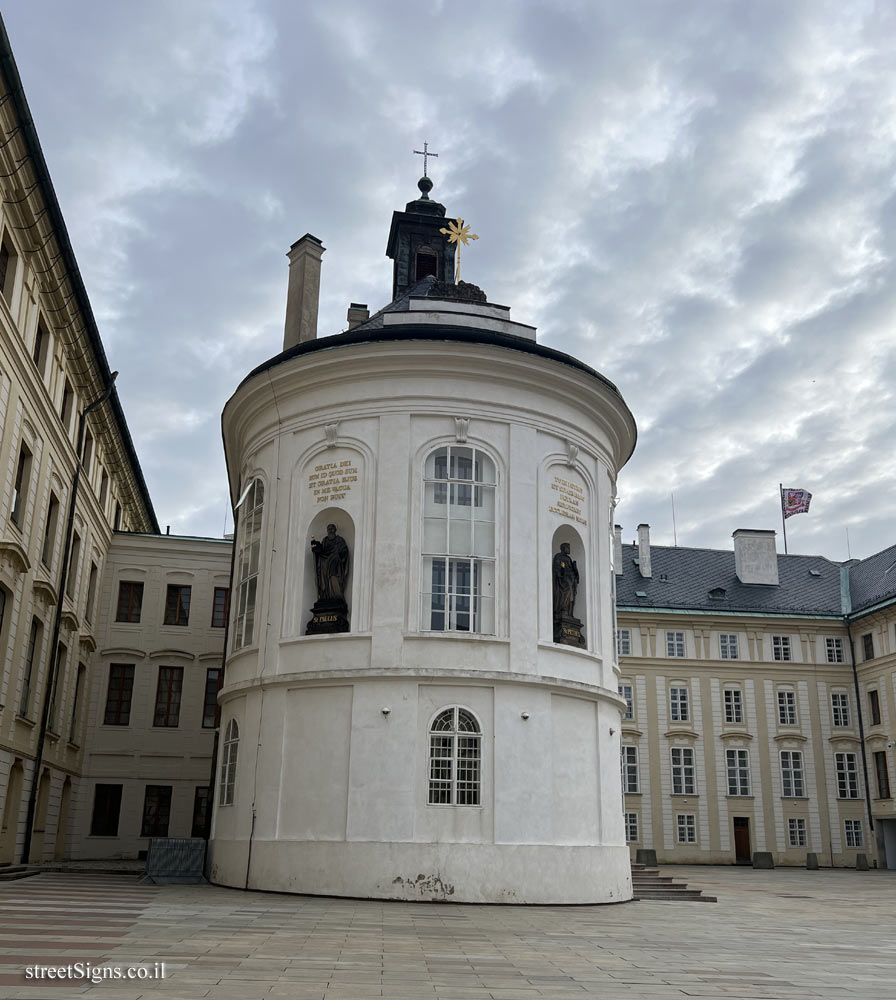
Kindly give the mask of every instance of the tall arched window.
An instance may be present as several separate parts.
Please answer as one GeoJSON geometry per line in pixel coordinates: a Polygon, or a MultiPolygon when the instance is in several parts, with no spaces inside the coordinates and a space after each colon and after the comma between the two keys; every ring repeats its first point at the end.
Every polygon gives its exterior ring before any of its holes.
{"type": "Polygon", "coordinates": [[[424,469],[424,515],[421,625],[424,630],[494,633],[495,519],[495,465],[486,454],[475,448],[463,446],[445,446],[428,455],[424,469]]]}
{"type": "Polygon", "coordinates": [[[231,719],[228,724],[225,736],[221,761],[219,803],[221,805],[232,805],[234,801],[234,793],[237,763],[239,738],[239,728],[235,719],[231,719]]]}
{"type": "Polygon", "coordinates": [[[429,781],[428,804],[478,806],[480,802],[481,778],[481,732],[475,717],[467,710],[455,706],[438,713],[430,728],[429,781]]]}
{"type": "Polygon", "coordinates": [[[238,590],[235,608],[233,650],[253,643],[254,627],[264,497],[264,487],[261,479],[254,479],[246,490],[239,519],[240,548],[236,566],[236,575],[238,590]]]}

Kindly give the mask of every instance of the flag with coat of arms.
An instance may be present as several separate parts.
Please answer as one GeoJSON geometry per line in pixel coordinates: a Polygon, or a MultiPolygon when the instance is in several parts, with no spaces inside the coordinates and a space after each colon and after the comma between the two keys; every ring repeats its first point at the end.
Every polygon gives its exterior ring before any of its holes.
{"type": "Polygon", "coordinates": [[[785,519],[796,514],[808,512],[812,496],[810,492],[804,489],[782,488],[781,493],[782,512],[785,519]]]}

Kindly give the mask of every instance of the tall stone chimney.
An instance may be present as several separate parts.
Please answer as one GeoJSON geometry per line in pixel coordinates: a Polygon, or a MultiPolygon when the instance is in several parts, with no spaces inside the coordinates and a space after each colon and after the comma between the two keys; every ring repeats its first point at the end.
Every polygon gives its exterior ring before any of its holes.
{"type": "Polygon", "coordinates": [[[614,559],[615,575],[622,575],[624,571],[623,562],[622,533],[623,529],[617,524],[614,527],[614,537],[613,541],[614,549],[614,559]]]}
{"type": "Polygon", "coordinates": [[[369,309],[366,304],[355,303],[351,303],[348,309],[347,314],[348,329],[351,330],[362,323],[369,319],[370,313],[369,309]]]}
{"type": "Polygon", "coordinates": [[[776,533],[772,530],[737,529],[733,534],[736,574],[741,583],[748,584],[779,585],[776,545],[776,533]]]}
{"type": "Polygon", "coordinates": [[[316,339],[318,317],[321,259],[325,249],[320,240],[307,233],[291,246],[288,256],[290,262],[283,350],[286,350],[300,343],[316,339]]]}
{"type": "Polygon", "coordinates": [[[639,571],[641,576],[649,579],[652,575],[649,533],[649,525],[641,523],[637,528],[638,536],[638,549],[639,571]]]}

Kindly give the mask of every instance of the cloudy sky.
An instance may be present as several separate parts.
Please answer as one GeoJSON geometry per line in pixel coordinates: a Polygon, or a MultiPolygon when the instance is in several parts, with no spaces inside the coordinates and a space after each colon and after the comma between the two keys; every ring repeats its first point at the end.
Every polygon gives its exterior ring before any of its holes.
{"type": "Polygon", "coordinates": [[[440,156],[430,164],[435,196],[482,237],[464,255],[464,276],[539,330],[540,342],[581,357],[617,383],[639,423],[639,447],[620,478],[618,517],[628,541],[642,520],[660,544],[673,541],[670,494],[674,493],[679,545],[729,547],[737,527],[780,529],[777,483],[813,491],[812,513],[788,519],[789,550],[842,558],[867,555],[896,542],[894,423],[896,419],[896,196],[896,7],[890,2],[782,0],[506,0],[411,3],[388,0],[89,1],[9,0],[2,11],[41,141],[106,348],[160,522],[174,532],[219,535],[230,524],[220,433],[220,409],[246,371],[281,349],[289,244],[308,230],[325,242],[319,335],[342,331],[349,301],[385,305],[391,289],[391,265],[384,253],[391,212],[415,196],[424,139],[440,156]]]}

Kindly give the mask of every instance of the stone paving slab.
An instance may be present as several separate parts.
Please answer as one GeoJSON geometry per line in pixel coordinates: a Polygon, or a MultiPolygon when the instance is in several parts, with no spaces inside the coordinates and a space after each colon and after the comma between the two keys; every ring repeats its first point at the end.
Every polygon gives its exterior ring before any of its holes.
{"type": "Polygon", "coordinates": [[[718,903],[700,907],[685,901],[642,902],[602,907],[525,907],[384,903],[245,892],[213,886],[141,886],[133,876],[49,871],[25,880],[0,884],[0,998],[39,1000],[95,996],[110,1000],[261,1000],[291,996],[303,1000],[567,1000],[685,1000],[895,1000],[896,985],[896,872],[773,870],[669,866],[663,870],[718,896],[718,903]],[[139,981],[25,981],[25,964],[64,965],[79,960],[120,965],[167,963],[167,979],[139,981]]]}

